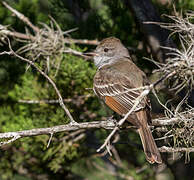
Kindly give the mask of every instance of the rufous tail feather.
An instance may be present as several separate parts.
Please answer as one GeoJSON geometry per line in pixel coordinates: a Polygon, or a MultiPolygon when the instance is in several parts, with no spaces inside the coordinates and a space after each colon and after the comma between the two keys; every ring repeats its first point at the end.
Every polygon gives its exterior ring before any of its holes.
{"type": "Polygon", "coordinates": [[[159,151],[157,147],[154,139],[147,123],[147,119],[146,111],[142,110],[141,112],[137,113],[138,121],[139,119],[141,124],[138,130],[142,143],[145,155],[146,155],[146,159],[149,160],[147,161],[153,164],[154,163],[162,163],[162,159],[159,151]]]}

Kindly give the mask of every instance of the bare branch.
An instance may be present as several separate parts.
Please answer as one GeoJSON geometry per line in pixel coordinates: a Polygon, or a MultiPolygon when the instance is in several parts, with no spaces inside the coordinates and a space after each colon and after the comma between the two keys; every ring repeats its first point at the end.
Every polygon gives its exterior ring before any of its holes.
{"type": "MultiPolygon", "coordinates": [[[[72,49],[67,46],[67,44],[77,43],[84,44],[95,44],[93,45],[99,44],[97,40],[79,40],[68,38],[64,38],[64,36],[73,31],[77,30],[77,28],[65,31],[66,32],[62,31],[60,27],[55,20],[51,17],[50,25],[43,23],[39,23],[42,25],[42,29],[32,24],[29,19],[15,9],[11,7],[5,2],[3,2],[4,6],[14,13],[16,16],[34,30],[33,36],[27,28],[25,34],[9,30],[8,30],[6,26],[0,25],[0,32],[3,37],[1,40],[5,39],[5,37],[10,36],[14,38],[19,41],[24,41],[27,43],[16,51],[20,54],[25,53],[25,56],[30,60],[34,62],[39,62],[40,66],[44,67],[44,73],[54,72],[54,78],[57,74],[61,64],[63,57],[63,53],[69,53],[78,56],[80,56],[87,60],[90,59],[81,52],[72,49]],[[54,71],[50,71],[52,67],[54,71]]],[[[29,68],[30,66],[26,67],[29,68]]]]}
{"type": "MultiPolygon", "coordinates": [[[[13,37],[25,40],[29,40],[33,41],[37,38],[36,37],[30,34],[26,34],[14,31],[8,30],[6,26],[0,24],[0,33],[3,34],[13,37]]],[[[99,43],[99,41],[97,40],[80,39],[67,38],[64,38],[64,43],[69,44],[79,44],[94,45],[98,45],[99,43]]],[[[62,33],[65,34],[69,33],[73,30],[69,30],[62,33]]]]}
{"type": "Polygon", "coordinates": [[[9,53],[11,55],[13,55],[19,59],[25,62],[26,62],[35,68],[40,74],[44,76],[53,87],[55,90],[59,98],[59,103],[60,105],[66,113],[67,115],[70,119],[71,123],[75,124],[76,123],[73,118],[69,111],[65,105],[63,101],[63,99],[56,85],[52,79],[46,74],[35,65],[35,63],[19,55],[12,50],[11,45],[9,40],[8,38],[9,49],[10,47],[10,52],[6,52],[9,53]]]}
{"type": "Polygon", "coordinates": [[[55,133],[62,132],[67,131],[65,132],[72,131],[73,131],[81,129],[101,128],[108,129],[113,129],[115,126],[115,121],[110,121],[110,120],[108,121],[96,121],[92,122],[78,123],[74,124],[70,123],[66,125],[52,126],[54,127],[46,128],[39,128],[28,130],[26,130],[14,132],[0,133],[0,139],[9,139],[9,140],[8,141],[0,142],[0,146],[6,144],[10,143],[18,139],[25,137],[35,136],[40,135],[47,135],[45,134],[51,135],[55,133]],[[12,138],[10,139],[8,138],[12,138]]]}
{"type": "Polygon", "coordinates": [[[91,58],[87,56],[82,53],[83,52],[77,51],[76,50],[69,48],[67,48],[62,52],[72,54],[76,56],[80,56],[86,59],[90,59],[91,58]]]}
{"type": "Polygon", "coordinates": [[[6,26],[0,25],[0,34],[2,34],[17,38],[22,39],[29,40],[33,40],[31,41],[35,40],[35,37],[34,36],[30,34],[26,34],[14,31],[12,31],[8,30],[6,26]]]}
{"type": "Polygon", "coordinates": [[[65,43],[76,44],[82,44],[91,45],[95,45],[95,46],[99,44],[99,41],[97,40],[93,40],[83,39],[79,39],[65,38],[65,43]]]}
{"type": "MultiPolygon", "coordinates": [[[[110,135],[106,139],[104,144],[98,149],[103,149],[106,145],[107,149],[107,150],[110,154],[113,149],[112,145],[110,144],[110,140],[111,138],[118,129],[118,125],[115,120],[116,119],[110,118],[108,120],[104,121],[96,121],[92,122],[80,123],[73,124],[71,123],[64,125],[55,126],[47,128],[39,128],[14,132],[12,132],[0,133],[0,139],[7,139],[9,140],[0,142],[0,146],[16,141],[16,140],[24,137],[28,137],[40,135],[51,135],[48,142],[48,147],[52,138],[52,137],[55,133],[62,132],[76,131],[71,135],[69,136],[73,136],[80,133],[82,131],[77,132],[76,130],[89,129],[96,128],[113,129],[113,130],[110,135]]],[[[152,121],[154,125],[159,126],[164,126],[171,125],[175,123],[179,123],[181,119],[178,119],[172,118],[172,122],[170,119],[165,119],[165,117],[163,118],[155,119],[152,121]],[[167,123],[164,122],[166,121],[167,123]]],[[[168,147],[162,146],[164,147],[159,148],[161,152],[185,152],[190,151],[188,152],[193,152],[193,148],[186,148],[184,147],[180,148],[176,148],[168,147]]],[[[158,132],[164,132],[163,129],[159,129],[158,132]]],[[[136,127],[130,126],[126,128],[134,128],[136,127]]],[[[76,138],[78,138],[78,139],[83,137],[83,135],[80,136],[76,138]]],[[[69,137],[64,137],[65,139],[69,137]]],[[[124,117],[123,119],[120,119],[123,121],[124,117]]],[[[170,137],[172,137],[171,134],[170,137]]]]}
{"type": "Polygon", "coordinates": [[[26,17],[21,13],[11,7],[4,1],[2,2],[4,6],[12,12],[21,20],[29,26],[36,32],[39,32],[40,30],[40,29],[31,23],[27,17],[26,17]]]}
{"type": "MultiPolygon", "coordinates": [[[[8,30],[6,26],[0,25],[0,33],[13,37],[25,40],[29,40],[33,41],[37,38],[36,37],[30,34],[26,34],[14,31],[8,30]]],[[[69,44],[78,44],[93,45],[98,45],[99,43],[99,41],[97,40],[93,40],[81,39],[65,38],[64,39],[64,43],[69,44]]],[[[70,32],[71,31],[66,31],[64,32],[65,34],[70,32]]]]}
{"type": "Polygon", "coordinates": [[[166,126],[175,124],[179,122],[180,122],[180,118],[176,117],[178,118],[173,118],[169,119],[166,117],[158,119],[153,119],[152,121],[152,125],[155,126],[166,126]]]}
{"type": "Polygon", "coordinates": [[[159,151],[162,152],[168,152],[172,153],[177,152],[194,152],[194,147],[190,148],[186,147],[188,148],[184,147],[179,147],[175,148],[163,146],[159,148],[159,151]]]}
{"type": "Polygon", "coordinates": [[[194,108],[190,108],[192,109],[189,109],[185,111],[180,113],[174,114],[174,117],[165,117],[167,116],[157,119],[153,119],[152,121],[152,125],[155,126],[163,126],[174,125],[181,122],[189,122],[189,121],[194,123],[193,116],[194,118],[194,108]]]}
{"type": "Polygon", "coordinates": [[[151,22],[145,22],[145,24],[155,24],[160,26],[161,27],[172,31],[172,34],[177,33],[178,35],[181,47],[181,50],[174,48],[165,46],[161,46],[161,48],[168,51],[169,58],[167,60],[166,58],[166,63],[162,63],[154,62],[159,68],[158,70],[155,70],[155,72],[159,72],[162,74],[173,74],[173,76],[170,76],[166,79],[168,79],[172,82],[168,86],[170,91],[175,91],[176,94],[183,90],[187,88],[189,92],[193,89],[194,83],[194,60],[193,62],[194,54],[194,23],[193,25],[192,21],[194,18],[194,12],[190,13],[186,13],[186,17],[185,18],[177,16],[174,16],[164,15],[174,21],[172,22],[174,23],[151,22]]]}

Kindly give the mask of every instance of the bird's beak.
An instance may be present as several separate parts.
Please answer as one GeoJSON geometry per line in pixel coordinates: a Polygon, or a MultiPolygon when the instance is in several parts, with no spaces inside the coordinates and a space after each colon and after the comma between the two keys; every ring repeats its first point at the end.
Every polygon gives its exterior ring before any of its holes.
{"type": "Polygon", "coordinates": [[[90,57],[93,57],[99,55],[95,52],[87,52],[85,53],[82,54],[90,57]]]}

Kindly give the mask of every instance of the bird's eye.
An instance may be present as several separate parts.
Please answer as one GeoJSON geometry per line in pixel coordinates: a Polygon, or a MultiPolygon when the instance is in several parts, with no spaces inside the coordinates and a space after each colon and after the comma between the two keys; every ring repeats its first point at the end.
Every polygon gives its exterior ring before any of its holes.
{"type": "Polygon", "coordinates": [[[110,50],[108,48],[104,48],[104,52],[108,52],[110,50]]]}

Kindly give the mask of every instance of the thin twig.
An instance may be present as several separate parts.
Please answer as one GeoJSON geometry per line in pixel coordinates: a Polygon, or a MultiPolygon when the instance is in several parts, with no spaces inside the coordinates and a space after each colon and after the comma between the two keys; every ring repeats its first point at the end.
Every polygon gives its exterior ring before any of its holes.
{"type": "Polygon", "coordinates": [[[21,13],[11,7],[4,1],[1,3],[8,9],[12,12],[21,20],[34,30],[35,32],[39,32],[40,30],[40,29],[31,23],[27,17],[26,17],[21,13]]]}
{"type": "Polygon", "coordinates": [[[67,43],[74,44],[72,43],[79,44],[94,45],[95,45],[95,46],[99,44],[99,41],[97,40],[93,40],[83,39],[79,39],[65,38],[65,43],[67,43]]]}
{"type": "Polygon", "coordinates": [[[30,34],[26,34],[14,31],[11,31],[7,29],[2,29],[1,31],[0,29],[0,33],[3,34],[13,37],[20,39],[27,40],[31,40],[31,41],[35,40],[35,37],[34,36],[30,34]]]}
{"type": "Polygon", "coordinates": [[[91,57],[89,57],[83,54],[82,52],[78,51],[75,50],[70,48],[67,48],[62,52],[72,54],[76,56],[80,56],[86,59],[91,59],[91,57]]]}
{"type": "Polygon", "coordinates": [[[47,148],[48,148],[52,139],[53,135],[53,133],[50,133],[50,137],[48,143],[47,144],[47,148]]]}
{"type": "Polygon", "coordinates": [[[180,122],[180,118],[177,117],[169,119],[166,117],[163,118],[155,119],[152,120],[152,125],[155,126],[166,126],[175,124],[179,122],[180,122]]]}
{"type": "Polygon", "coordinates": [[[63,99],[56,85],[52,79],[46,74],[35,65],[35,63],[19,55],[13,51],[9,40],[8,38],[9,49],[10,47],[10,53],[21,60],[26,62],[28,63],[36,69],[40,74],[44,76],[53,87],[55,90],[59,98],[59,103],[60,105],[66,113],[67,115],[70,119],[71,123],[76,123],[69,111],[63,102],[63,99]]]}
{"type": "MultiPolygon", "coordinates": [[[[15,31],[11,31],[7,29],[1,29],[0,33],[1,32],[3,34],[13,37],[25,40],[30,40],[34,41],[36,38],[36,37],[30,34],[26,34],[15,31]]],[[[69,44],[78,44],[93,45],[98,45],[99,43],[99,41],[97,40],[93,40],[81,39],[65,38],[64,39],[64,43],[69,44]]],[[[65,33],[69,33],[73,31],[71,30],[67,30],[69,31],[65,31],[63,34],[65,33]]],[[[71,51],[70,53],[72,53],[71,51]]]]}
{"type": "Polygon", "coordinates": [[[188,148],[184,147],[179,147],[175,148],[163,146],[159,148],[159,151],[162,152],[171,152],[169,153],[176,152],[194,152],[194,147],[189,148],[187,147],[188,148]]]}
{"type": "Polygon", "coordinates": [[[97,149],[97,152],[99,152],[106,147],[110,155],[111,155],[110,149],[109,147],[110,141],[114,134],[118,131],[120,126],[125,122],[128,117],[136,108],[144,97],[147,96],[150,91],[153,87],[153,85],[152,85],[145,87],[145,90],[141,93],[139,97],[137,97],[133,106],[127,114],[119,121],[117,125],[105,140],[105,141],[101,147],[97,149]]]}

